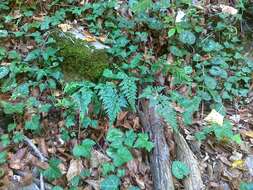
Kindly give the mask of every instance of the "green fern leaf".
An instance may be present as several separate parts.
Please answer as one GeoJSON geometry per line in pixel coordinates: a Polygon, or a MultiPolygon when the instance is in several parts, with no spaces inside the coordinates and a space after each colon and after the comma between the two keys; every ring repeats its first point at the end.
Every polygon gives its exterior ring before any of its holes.
{"type": "Polygon", "coordinates": [[[100,91],[98,93],[103,104],[105,110],[109,118],[110,125],[112,125],[120,111],[121,111],[121,106],[120,108],[121,102],[121,100],[117,93],[117,91],[114,84],[112,83],[108,83],[104,84],[99,84],[96,88],[100,91]]]}
{"type": "Polygon", "coordinates": [[[163,118],[166,123],[171,126],[173,130],[177,131],[178,127],[177,120],[177,116],[176,112],[172,106],[171,107],[171,103],[168,97],[161,95],[160,94],[159,100],[160,98],[160,103],[157,110],[159,115],[163,118]]]}
{"type": "Polygon", "coordinates": [[[133,110],[136,111],[135,103],[137,98],[136,96],[137,92],[137,87],[135,81],[136,79],[135,78],[126,76],[125,78],[124,76],[124,78],[120,84],[120,89],[125,97],[126,97],[127,100],[133,110]]]}

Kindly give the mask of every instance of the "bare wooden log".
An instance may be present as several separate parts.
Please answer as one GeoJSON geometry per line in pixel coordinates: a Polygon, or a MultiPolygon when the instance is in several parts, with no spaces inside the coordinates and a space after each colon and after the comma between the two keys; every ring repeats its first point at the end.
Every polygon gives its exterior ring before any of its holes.
{"type": "Polygon", "coordinates": [[[139,110],[139,112],[140,120],[145,130],[150,136],[154,144],[154,148],[150,154],[149,158],[150,158],[151,173],[153,178],[153,182],[154,190],[174,190],[173,178],[172,177],[171,170],[171,166],[169,150],[168,146],[165,139],[164,132],[164,126],[161,119],[157,114],[156,109],[155,107],[151,107],[148,101],[142,101],[140,107],[141,105],[142,110],[139,110]]]}
{"type": "Polygon", "coordinates": [[[203,190],[204,188],[203,182],[201,177],[201,173],[200,171],[198,162],[183,136],[179,133],[174,133],[174,137],[176,144],[177,148],[176,149],[177,155],[177,159],[178,159],[183,162],[188,166],[190,170],[190,174],[189,175],[184,181],[184,186],[185,190],[203,190]]]}

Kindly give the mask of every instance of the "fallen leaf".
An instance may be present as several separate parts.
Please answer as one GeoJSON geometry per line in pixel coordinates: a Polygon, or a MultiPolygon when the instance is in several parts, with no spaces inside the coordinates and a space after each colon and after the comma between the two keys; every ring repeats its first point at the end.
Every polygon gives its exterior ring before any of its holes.
{"type": "Polygon", "coordinates": [[[253,138],[253,131],[247,131],[243,132],[244,135],[248,137],[253,138]]]}
{"type": "Polygon", "coordinates": [[[234,168],[243,169],[244,167],[245,161],[243,160],[235,160],[234,162],[233,160],[232,166],[233,170],[234,168]]]}
{"type": "Polygon", "coordinates": [[[93,150],[91,156],[90,162],[91,164],[91,168],[96,168],[101,164],[105,162],[109,162],[110,160],[110,158],[109,158],[104,154],[96,150],[93,150]]]}
{"type": "MultiPolygon", "coordinates": [[[[100,184],[99,186],[100,182],[100,181],[96,180],[85,180],[85,182],[89,184],[91,186],[96,190],[100,190],[100,184]]],[[[101,180],[102,182],[103,178],[101,178],[101,180]]]]}
{"type": "Polygon", "coordinates": [[[230,6],[225,5],[221,4],[220,7],[221,8],[223,13],[228,13],[226,14],[234,15],[238,13],[238,10],[230,6]]]}
{"type": "Polygon", "coordinates": [[[68,24],[59,24],[58,26],[63,32],[67,32],[68,30],[72,29],[72,26],[68,24]]]}
{"type": "Polygon", "coordinates": [[[88,42],[96,42],[96,37],[95,37],[92,35],[87,31],[83,31],[84,37],[83,41],[84,40],[88,42]]]}
{"type": "Polygon", "coordinates": [[[177,22],[182,22],[183,18],[185,17],[185,13],[182,11],[180,10],[177,12],[176,21],[174,22],[179,23],[177,22]]]}
{"type": "Polygon", "coordinates": [[[214,109],[212,109],[212,110],[204,119],[206,122],[211,123],[216,123],[222,126],[223,124],[223,122],[224,116],[219,113],[214,109]]]}
{"type": "Polygon", "coordinates": [[[84,167],[82,163],[82,160],[72,160],[71,159],[70,164],[68,171],[66,175],[68,181],[71,181],[72,178],[76,176],[80,175],[80,174],[84,167]]]}
{"type": "Polygon", "coordinates": [[[247,168],[248,169],[251,176],[253,176],[253,155],[248,156],[245,160],[245,164],[247,168]]]}

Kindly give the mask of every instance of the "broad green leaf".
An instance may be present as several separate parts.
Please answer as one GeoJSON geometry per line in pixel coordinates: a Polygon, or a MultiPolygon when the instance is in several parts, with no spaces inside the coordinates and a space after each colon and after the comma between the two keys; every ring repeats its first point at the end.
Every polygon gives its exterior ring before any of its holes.
{"type": "Polygon", "coordinates": [[[178,179],[182,179],[187,176],[189,175],[190,171],[187,165],[180,161],[173,161],[172,166],[172,172],[174,176],[178,179]]]}
{"type": "Polygon", "coordinates": [[[29,121],[28,119],[25,123],[25,129],[34,130],[38,130],[40,127],[40,115],[33,115],[29,121]]]}
{"type": "Polygon", "coordinates": [[[106,140],[110,142],[120,141],[124,140],[123,139],[124,134],[123,133],[120,129],[114,128],[111,127],[107,133],[106,140]]]}
{"type": "Polygon", "coordinates": [[[91,151],[92,147],[96,144],[93,140],[89,139],[85,139],[80,145],[75,145],[75,146],[73,150],[73,155],[76,157],[82,157],[89,158],[91,155],[91,151]]]}
{"type": "Polygon", "coordinates": [[[42,172],[43,176],[47,178],[47,179],[51,181],[59,178],[62,176],[61,170],[58,167],[59,163],[60,165],[60,160],[53,158],[54,159],[50,159],[49,163],[49,167],[44,171],[42,172]]]}
{"type": "Polygon", "coordinates": [[[216,79],[207,75],[205,76],[204,77],[204,82],[208,89],[209,88],[213,90],[216,88],[217,84],[217,83],[216,79]]]}
{"type": "Polygon", "coordinates": [[[111,175],[109,176],[102,181],[100,185],[101,190],[118,190],[120,185],[120,178],[118,176],[114,175],[111,175]]]}
{"type": "Polygon", "coordinates": [[[8,31],[6,30],[0,30],[0,38],[4,38],[8,36],[8,31]]]}
{"type": "Polygon", "coordinates": [[[0,79],[4,78],[5,77],[9,74],[9,69],[7,67],[1,66],[0,69],[0,79]]]}
{"type": "Polygon", "coordinates": [[[195,43],[196,39],[195,35],[190,31],[182,31],[179,35],[179,39],[182,43],[190,45],[193,45],[195,43]]]}
{"type": "Polygon", "coordinates": [[[2,164],[6,162],[7,156],[7,152],[6,151],[2,151],[1,153],[0,151],[0,164],[2,164]]]}
{"type": "Polygon", "coordinates": [[[138,136],[137,140],[134,146],[136,148],[144,148],[149,152],[151,151],[154,146],[154,144],[153,143],[149,141],[149,138],[147,134],[145,133],[139,133],[138,136]]]}
{"type": "Polygon", "coordinates": [[[22,114],[25,106],[23,103],[11,103],[0,101],[0,103],[3,107],[5,115],[6,114],[12,114],[16,113],[18,114],[22,114]]]}
{"type": "Polygon", "coordinates": [[[170,48],[170,52],[175,56],[179,57],[183,57],[184,55],[182,51],[182,49],[181,51],[178,47],[174,46],[171,46],[170,48]]]}
{"type": "Polygon", "coordinates": [[[132,129],[128,131],[125,133],[125,135],[124,144],[130,147],[133,147],[133,144],[136,138],[136,135],[132,129]]]}
{"type": "Polygon", "coordinates": [[[115,171],[113,170],[115,170],[115,166],[113,164],[109,163],[103,163],[102,166],[102,172],[105,177],[108,173],[115,171]]]}
{"type": "Polygon", "coordinates": [[[145,11],[150,8],[151,8],[153,3],[152,4],[152,0],[138,0],[140,1],[136,1],[136,4],[135,2],[132,8],[133,11],[137,13],[145,11]]]}
{"type": "Polygon", "coordinates": [[[173,28],[168,31],[168,36],[169,38],[173,36],[176,32],[176,28],[173,28]]]}
{"type": "Polygon", "coordinates": [[[115,148],[108,148],[106,151],[109,157],[110,156],[113,160],[114,165],[118,167],[124,164],[133,159],[131,152],[126,147],[123,146],[119,147],[119,148],[115,150],[115,148]]]}

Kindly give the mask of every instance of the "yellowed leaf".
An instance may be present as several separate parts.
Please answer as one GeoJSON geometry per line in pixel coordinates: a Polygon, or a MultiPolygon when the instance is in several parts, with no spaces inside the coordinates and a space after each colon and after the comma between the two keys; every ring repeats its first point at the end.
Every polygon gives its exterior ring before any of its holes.
{"type": "Polygon", "coordinates": [[[253,131],[245,131],[243,134],[248,137],[253,138],[253,131]]]}
{"type": "Polygon", "coordinates": [[[243,160],[235,160],[234,162],[233,160],[232,167],[233,168],[243,169],[245,165],[245,161],[243,160]]]}
{"type": "Polygon", "coordinates": [[[212,110],[207,116],[204,120],[209,123],[216,123],[222,126],[223,124],[223,122],[224,116],[219,113],[214,109],[212,109],[212,110]]]}
{"type": "Polygon", "coordinates": [[[72,26],[68,24],[59,24],[58,26],[63,32],[67,32],[68,30],[72,29],[72,26]]]}
{"type": "Polygon", "coordinates": [[[96,37],[91,34],[87,31],[83,31],[84,36],[85,36],[83,40],[87,41],[88,42],[95,42],[96,41],[96,37]]]}

